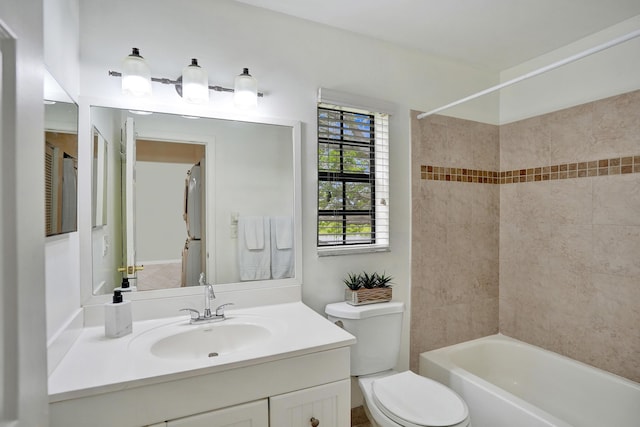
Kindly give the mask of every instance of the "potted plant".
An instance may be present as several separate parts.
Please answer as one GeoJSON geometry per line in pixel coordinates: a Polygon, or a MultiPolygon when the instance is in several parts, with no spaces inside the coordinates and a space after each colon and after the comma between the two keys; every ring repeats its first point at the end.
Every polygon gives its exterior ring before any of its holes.
{"type": "Polygon", "coordinates": [[[358,274],[350,273],[343,281],[347,288],[345,291],[345,299],[348,304],[355,305],[362,305],[390,301],[392,297],[392,292],[391,283],[392,277],[385,274],[371,273],[364,272],[358,274]]]}

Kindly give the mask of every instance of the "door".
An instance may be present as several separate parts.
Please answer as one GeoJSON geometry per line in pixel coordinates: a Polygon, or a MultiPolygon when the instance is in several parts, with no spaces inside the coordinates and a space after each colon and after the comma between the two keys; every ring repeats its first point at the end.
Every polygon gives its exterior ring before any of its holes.
{"type": "Polygon", "coordinates": [[[127,277],[130,279],[136,279],[137,271],[143,267],[136,265],[136,226],[135,222],[136,212],[136,177],[135,173],[136,161],[136,146],[135,123],[133,118],[127,116],[124,129],[124,139],[123,143],[124,147],[124,166],[122,170],[123,177],[122,181],[124,214],[123,240],[125,248],[125,252],[123,260],[124,264],[118,271],[123,271],[123,277],[127,277]]]}
{"type": "Polygon", "coordinates": [[[276,396],[270,398],[270,425],[280,427],[348,427],[350,423],[350,380],[344,380],[276,396]]]}

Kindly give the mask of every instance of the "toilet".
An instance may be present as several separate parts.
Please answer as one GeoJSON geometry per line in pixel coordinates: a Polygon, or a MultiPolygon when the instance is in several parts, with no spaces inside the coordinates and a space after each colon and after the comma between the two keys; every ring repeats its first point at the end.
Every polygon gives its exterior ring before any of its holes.
{"type": "Polygon", "coordinates": [[[351,305],[345,302],[327,304],[325,311],[329,320],[339,325],[356,337],[357,341],[351,348],[351,376],[358,376],[358,383],[365,400],[365,409],[373,426],[386,427],[470,427],[469,411],[465,402],[457,393],[440,383],[409,371],[401,372],[394,371],[400,347],[400,340],[404,307],[403,302],[388,302],[357,306],[351,305]]]}

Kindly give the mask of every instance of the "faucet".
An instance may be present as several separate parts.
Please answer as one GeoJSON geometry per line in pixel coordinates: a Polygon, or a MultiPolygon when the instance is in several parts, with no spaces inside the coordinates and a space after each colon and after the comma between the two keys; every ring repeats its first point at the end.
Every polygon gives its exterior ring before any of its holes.
{"type": "Polygon", "coordinates": [[[204,287],[205,307],[202,316],[198,310],[191,308],[184,308],[178,311],[187,311],[191,314],[190,324],[196,324],[224,321],[226,318],[224,311],[226,306],[235,305],[231,303],[222,304],[215,309],[215,314],[212,314],[211,307],[211,302],[215,297],[213,285],[206,283],[204,272],[201,272],[199,280],[199,284],[204,287]]]}
{"type": "Polygon", "coordinates": [[[201,272],[199,280],[199,284],[204,287],[205,301],[204,317],[209,318],[212,316],[210,307],[212,299],[215,299],[215,295],[213,285],[205,282],[205,276],[204,272],[201,272]]]}

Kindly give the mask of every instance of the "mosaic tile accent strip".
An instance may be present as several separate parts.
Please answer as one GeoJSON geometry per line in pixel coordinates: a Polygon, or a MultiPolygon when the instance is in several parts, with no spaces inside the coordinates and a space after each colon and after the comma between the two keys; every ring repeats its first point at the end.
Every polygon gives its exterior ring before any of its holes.
{"type": "Polygon", "coordinates": [[[433,166],[421,166],[421,179],[433,180],[476,183],[499,184],[499,172],[493,171],[458,168],[453,168],[433,166]]]}
{"type": "Polygon", "coordinates": [[[488,184],[507,184],[577,178],[635,173],[640,173],[640,155],[597,160],[586,162],[567,163],[549,166],[505,171],[492,171],[458,168],[453,168],[425,165],[421,165],[421,179],[426,180],[479,183],[488,184]]]}

